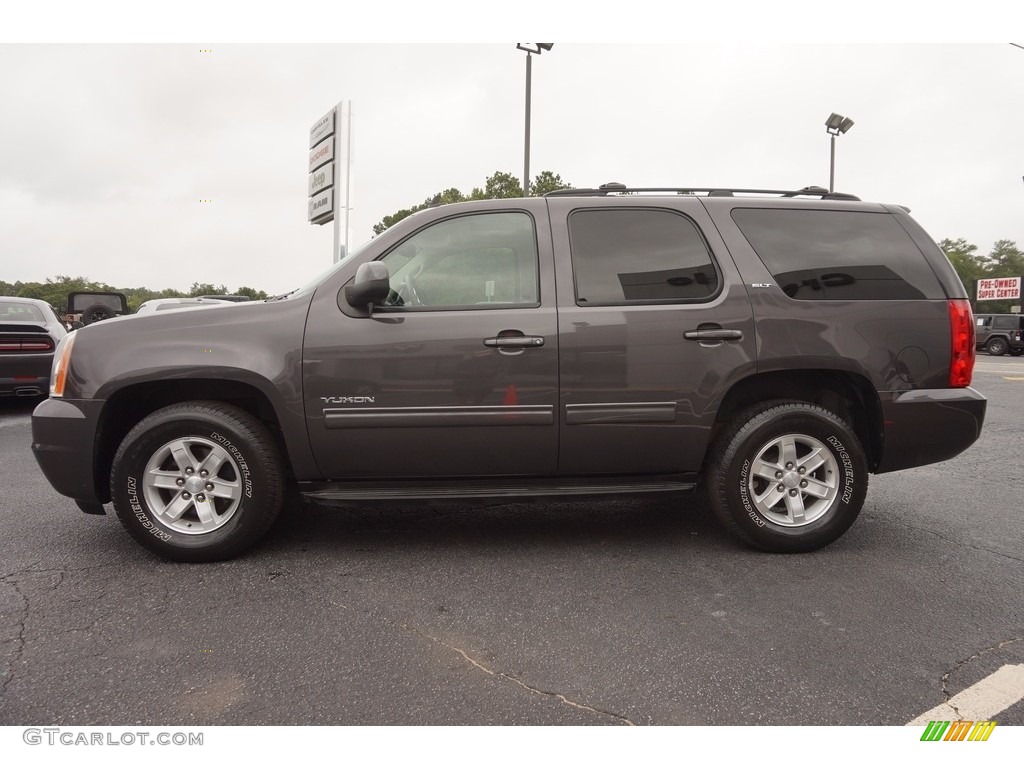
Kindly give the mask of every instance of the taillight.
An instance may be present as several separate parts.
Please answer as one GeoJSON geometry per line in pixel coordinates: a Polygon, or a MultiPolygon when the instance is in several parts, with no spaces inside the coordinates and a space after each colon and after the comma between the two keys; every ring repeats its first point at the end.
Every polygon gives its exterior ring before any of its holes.
{"type": "Polygon", "coordinates": [[[975,359],[975,332],[973,314],[968,299],[953,299],[948,301],[951,336],[951,357],[949,371],[949,387],[966,387],[971,384],[975,359]]]}
{"type": "Polygon", "coordinates": [[[63,338],[58,344],[54,356],[51,374],[50,397],[63,397],[69,366],[72,347],[75,339],[75,330],[63,338]]]}
{"type": "Polygon", "coordinates": [[[53,341],[49,337],[43,336],[17,336],[13,337],[5,337],[0,340],[0,353],[7,352],[17,353],[46,352],[53,351],[54,347],[53,341]]]}

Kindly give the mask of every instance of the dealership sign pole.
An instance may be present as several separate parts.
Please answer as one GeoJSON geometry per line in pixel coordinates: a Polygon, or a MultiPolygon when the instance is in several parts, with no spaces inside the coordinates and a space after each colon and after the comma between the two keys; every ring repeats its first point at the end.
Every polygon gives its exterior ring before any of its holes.
{"type": "Polygon", "coordinates": [[[311,127],[309,140],[308,217],[310,223],[320,225],[334,222],[333,262],[337,262],[348,252],[349,242],[350,181],[351,169],[351,101],[339,103],[311,127]],[[338,162],[344,152],[344,192],[342,197],[342,170],[338,162]],[[342,237],[342,219],[338,214],[344,197],[344,233],[342,237]]]}

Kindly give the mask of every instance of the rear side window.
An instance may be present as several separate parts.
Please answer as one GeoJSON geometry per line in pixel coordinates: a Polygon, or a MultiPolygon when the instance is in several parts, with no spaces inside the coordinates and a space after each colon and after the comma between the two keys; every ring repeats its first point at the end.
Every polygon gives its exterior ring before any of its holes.
{"type": "Polygon", "coordinates": [[[799,300],[875,300],[946,299],[945,293],[924,256],[897,220],[891,214],[849,211],[770,209],[738,209],[733,209],[732,218],[781,288],[789,297],[799,300]]]}
{"type": "Polygon", "coordinates": [[[992,326],[995,329],[1008,330],[1017,328],[1020,321],[1017,317],[1009,316],[995,317],[992,326]]]}
{"type": "Polygon", "coordinates": [[[577,304],[586,306],[703,301],[718,293],[719,277],[706,243],[694,223],[680,214],[668,210],[632,209],[597,209],[573,211],[568,220],[572,263],[575,279],[577,304]]]}

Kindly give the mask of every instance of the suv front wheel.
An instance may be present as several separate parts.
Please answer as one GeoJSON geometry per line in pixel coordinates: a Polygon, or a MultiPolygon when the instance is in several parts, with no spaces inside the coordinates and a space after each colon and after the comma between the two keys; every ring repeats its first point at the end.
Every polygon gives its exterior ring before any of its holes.
{"type": "Polygon", "coordinates": [[[111,476],[111,496],[117,515],[128,532],[145,547],[168,559],[186,562],[205,562],[231,558],[253,545],[268,530],[279,513],[283,498],[282,469],[277,445],[264,424],[244,410],[223,403],[199,401],[166,406],[144,418],[124,438],[114,458],[111,476]]]}
{"type": "Polygon", "coordinates": [[[864,502],[868,483],[867,463],[858,438],[842,418],[817,405],[799,402],[771,402],[742,412],[723,430],[710,457],[707,484],[712,508],[725,527],[743,540],[760,549],[773,552],[803,552],[820,548],[838,539],[855,521],[864,502]]]}

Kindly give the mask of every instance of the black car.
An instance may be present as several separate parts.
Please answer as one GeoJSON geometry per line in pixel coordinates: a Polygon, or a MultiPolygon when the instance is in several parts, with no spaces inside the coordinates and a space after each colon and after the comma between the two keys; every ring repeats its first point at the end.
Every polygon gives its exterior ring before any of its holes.
{"type": "Polygon", "coordinates": [[[19,396],[36,397],[48,393],[53,355],[57,345],[67,334],[67,329],[48,302],[35,299],[15,297],[0,297],[0,396],[19,396]]]}

